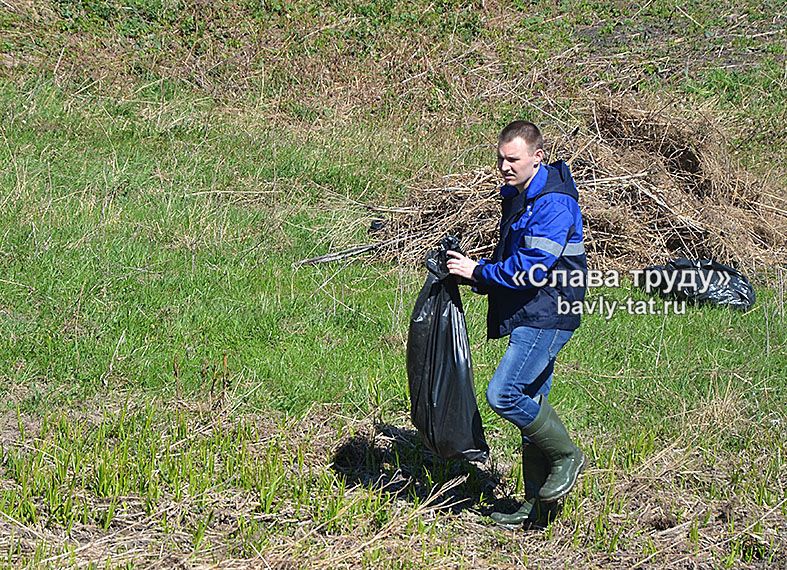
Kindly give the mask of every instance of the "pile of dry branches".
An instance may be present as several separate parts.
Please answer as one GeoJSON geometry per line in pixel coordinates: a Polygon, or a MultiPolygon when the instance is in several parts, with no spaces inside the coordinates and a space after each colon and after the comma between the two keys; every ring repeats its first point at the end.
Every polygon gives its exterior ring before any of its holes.
{"type": "MultiPolygon", "coordinates": [[[[721,130],[707,117],[690,118],[676,108],[647,108],[620,103],[595,105],[585,127],[552,141],[548,148],[551,160],[563,159],[570,164],[579,189],[585,224],[585,241],[591,267],[625,269],[663,262],[676,256],[707,257],[746,269],[779,264],[787,252],[787,200],[762,181],[751,179],[730,157],[721,130]]],[[[496,242],[499,211],[498,176],[490,169],[445,177],[440,187],[414,188],[401,208],[371,208],[385,220],[379,235],[378,249],[388,258],[417,263],[446,233],[459,236],[467,252],[482,256],[491,252],[496,242]]]]}

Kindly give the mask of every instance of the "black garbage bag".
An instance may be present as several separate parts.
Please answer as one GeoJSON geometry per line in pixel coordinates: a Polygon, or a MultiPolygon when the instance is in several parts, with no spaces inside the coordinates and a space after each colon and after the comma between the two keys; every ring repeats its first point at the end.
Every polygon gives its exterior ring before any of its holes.
{"type": "Polygon", "coordinates": [[[709,259],[692,260],[685,258],[678,258],[661,265],[647,266],[641,285],[649,292],[658,291],[661,297],[697,303],[709,303],[744,310],[750,309],[755,303],[755,291],[748,279],[736,269],[709,259]],[[656,272],[653,278],[649,278],[648,272],[656,272]]]}
{"type": "Polygon", "coordinates": [[[411,406],[411,420],[421,435],[427,447],[443,459],[463,458],[468,460],[486,462],[489,453],[475,396],[471,358],[465,319],[456,277],[448,273],[446,250],[461,251],[457,239],[451,236],[443,239],[440,248],[429,253],[426,260],[428,275],[415,303],[410,322],[407,347],[407,368],[411,406]]]}

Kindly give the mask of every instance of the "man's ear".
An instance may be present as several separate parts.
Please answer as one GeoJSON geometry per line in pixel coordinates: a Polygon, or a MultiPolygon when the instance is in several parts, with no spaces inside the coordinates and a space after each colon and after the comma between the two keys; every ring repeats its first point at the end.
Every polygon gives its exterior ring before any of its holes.
{"type": "Polygon", "coordinates": [[[536,167],[543,161],[545,157],[545,153],[543,149],[539,148],[533,153],[534,156],[537,160],[535,164],[536,167]]]}

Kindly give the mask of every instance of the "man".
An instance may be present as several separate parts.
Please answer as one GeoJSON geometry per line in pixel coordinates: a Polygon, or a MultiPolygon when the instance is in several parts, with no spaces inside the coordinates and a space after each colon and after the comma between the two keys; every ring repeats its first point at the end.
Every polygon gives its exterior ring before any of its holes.
{"type": "Polygon", "coordinates": [[[544,164],[543,138],[538,128],[530,122],[514,121],[504,128],[498,139],[498,166],[505,183],[500,190],[503,199],[499,241],[491,259],[473,260],[456,252],[449,252],[448,271],[472,282],[474,291],[488,295],[487,336],[491,339],[510,335],[508,348],[488,386],[487,399],[492,409],[520,429],[522,435],[523,471],[526,484],[526,503],[514,514],[492,513],[493,520],[503,525],[517,525],[543,518],[544,514],[554,511],[556,501],[568,494],[585,463],[585,455],[573,443],[564,426],[547,401],[556,356],[579,325],[579,316],[559,312],[559,298],[571,302],[584,299],[587,268],[583,242],[582,220],[576,188],[567,165],[561,161],[550,165],[544,164]]]}

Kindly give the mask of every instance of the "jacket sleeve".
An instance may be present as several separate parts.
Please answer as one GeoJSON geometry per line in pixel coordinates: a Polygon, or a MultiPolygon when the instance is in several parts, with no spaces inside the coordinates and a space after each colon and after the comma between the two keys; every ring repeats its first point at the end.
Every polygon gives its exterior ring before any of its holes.
{"type": "Polygon", "coordinates": [[[516,246],[512,255],[497,263],[479,263],[472,275],[480,287],[487,288],[497,286],[513,289],[526,289],[536,287],[528,279],[529,271],[537,264],[543,265],[547,270],[539,268],[533,269],[533,277],[538,281],[543,280],[546,274],[555,264],[562,253],[574,228],[574,217],[568,206],[559,202],[550,200],[545,197],[534,203],[528,228],[524,236],[516,246]]]}
{"type": "MultiPolygon", "coordinates": [[[[471,291],[477,294],[484,295],[488,294],[488,287],[480,283],[477,278],[475,278],[475,270],[473,274],[474,276],[475,280],[471,282],[471,291]]],[[[479,266],[486,264],[490,262],[490,260],[486,258],[482,258],[478,260],[479,266]]]]}

